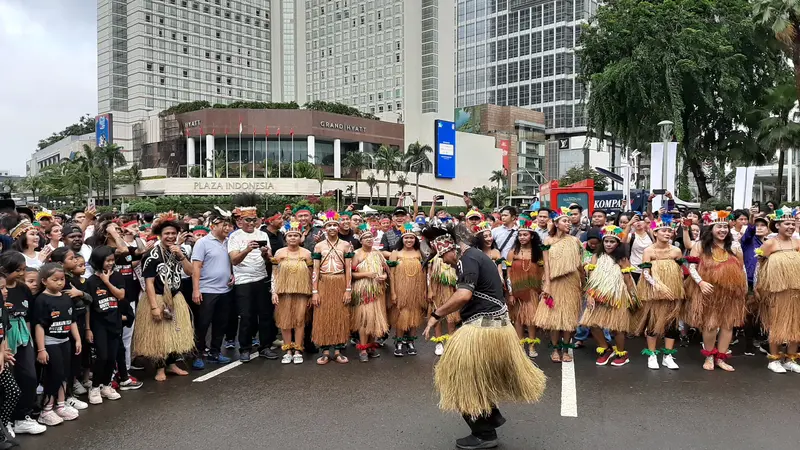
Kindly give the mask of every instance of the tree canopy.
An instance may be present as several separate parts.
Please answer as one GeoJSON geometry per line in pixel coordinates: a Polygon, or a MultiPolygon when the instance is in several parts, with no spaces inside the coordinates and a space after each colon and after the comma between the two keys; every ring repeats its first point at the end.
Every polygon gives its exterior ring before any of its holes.
{"type": "Polygon", "coordinates": [[[95,118],[87,114],[80,117],[78,122],[67,127],[63,130],[57,133],[53,133],[50,137],[43,139],[38,142],[37,148],[41,150],[69,136],[76,136],[95,132],[95,118]]]}
{"type": "MultiPolygon", "coordinates": [[[[745,124],[747,114],[764,101],[766,93],[787,70],[787,64],[773,38],[771,30],[753,20],[751,3],[747,0],[676,0],[657,2],[638,0],[610,0],[600,7],[589,25],[585,27],[581,40],[581,79],[591,84],[591,93],[587,103],[589,129],[601,137],[609,131],[629,147],[649,153],[649,142],[659,140],[657,122],[667,119],[675,123],[674,134],[679,144],[680,156],[697,183],[700,199],[710,199],[705,168],[710,161],[719,161],[720,155],[733,163],[726,154],[730,135],[745,124]]],[[[760,145],[739,149],[743,151],[766,152],[760,145]]],[[[759,159],[746,154],[744,159],[759,159]]]]}
{"type": "Polygon", "coordinates": [[[582,166],[577,166],[568,170],[563,177],[559,178],[559,186],[566,186],[588,179],[593,179],[594,181],[595,190],[600,191],[605,191],[608,187],[608,178],[591,168],[585,168],[582,166]]]}
{"type": "MultiPolygon", "coordinates": [[[[212,108],[215,109],[300,109],[300,106],[295,102],[261,102],[239,101],[233,102],[229,104],[212,104],[206,101],[194,101],[176,104],[162,111],[158,116],[163,117],[175,114],[180,114],[212,108]]],[[[372,114],[362,112],[356,108],[337,102],[313,101],[303,105],[303,109],[321,111],[344,115],[369,119],[377,120],[377,117],[372,114]]]]}

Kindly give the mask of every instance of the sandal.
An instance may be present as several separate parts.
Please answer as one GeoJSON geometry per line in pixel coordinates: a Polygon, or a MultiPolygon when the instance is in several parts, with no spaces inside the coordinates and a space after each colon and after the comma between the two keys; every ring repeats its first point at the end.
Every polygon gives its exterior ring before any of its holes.
{"type": "Polygon", "coordinates": [[[550,358],[553,363],[560,363],[561,361],[561,355],[560,355],[558,350],[554,350],[551,354],[550,358]]]}
{"type": "Polygon", "coordinates": [[[326,365],[329,361],[330,363],[330,355],[328,354],[324,354],[316,360],[316,363],[319,365],[326,365]]]}
{"type": "Polygon", "coordinates": [[[336,362],[340,364],[347,364],[349,361],[349,359],[343,355],[341,354],[335,354],[335,362],[336,362]]]}
{"type": "Polygon", "coordinates": [[[571,356],[569,354],[566,350],[562,356],[561,361],[564,363],[569,363],[573,362],[573,360],[571,356]]]}

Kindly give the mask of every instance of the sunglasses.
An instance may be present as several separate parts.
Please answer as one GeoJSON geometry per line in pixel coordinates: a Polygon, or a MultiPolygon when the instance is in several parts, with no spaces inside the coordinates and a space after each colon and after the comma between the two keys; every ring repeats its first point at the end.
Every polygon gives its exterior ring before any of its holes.
{"type": "Polygon", "coordinates": [[[256,218],[246,218],[245,217],[244,222],[249,223],[255,223],[259,220],[256,218]]]}

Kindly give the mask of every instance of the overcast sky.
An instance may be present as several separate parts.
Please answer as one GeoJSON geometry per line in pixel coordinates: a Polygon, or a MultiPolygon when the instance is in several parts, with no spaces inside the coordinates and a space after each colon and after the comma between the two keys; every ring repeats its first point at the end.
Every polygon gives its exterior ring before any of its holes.
{"type": "Polygon", "coordinates": [[[25,162],[31,157],[39,140],[78,121],[82,114],[97,114],[96,25],[96,0],[0,0],[0,54],[2,58],[0,69],[0,127],[3,131],[3,145],[0,151],[0,169],[10,170],[12,174],[25,175],[25,162]]]}

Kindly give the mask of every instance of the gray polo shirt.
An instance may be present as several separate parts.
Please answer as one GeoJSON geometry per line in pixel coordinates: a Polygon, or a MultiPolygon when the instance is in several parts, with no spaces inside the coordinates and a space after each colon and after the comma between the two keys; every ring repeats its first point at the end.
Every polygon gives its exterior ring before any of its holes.
{"type": "Polygon", "coordinates": [[[228,285],[231,275],[231,264],[230,257],[227,250],[227,240],[223,242],[219,240],[210,233],[196,242],[191,257],[191,261],[201,261],[203,264],[200,275],[200,292],[204,294],[220,294],[229,292],[232,289],[228,285]]]}
{"type": "Polygon", "coordinates": [[[492,235],[495,243],[503,258],[507,258],[509,252],[514,246],[517,231],[516,227],[510,229],[503,226],[492,229],[492,235]]]}

